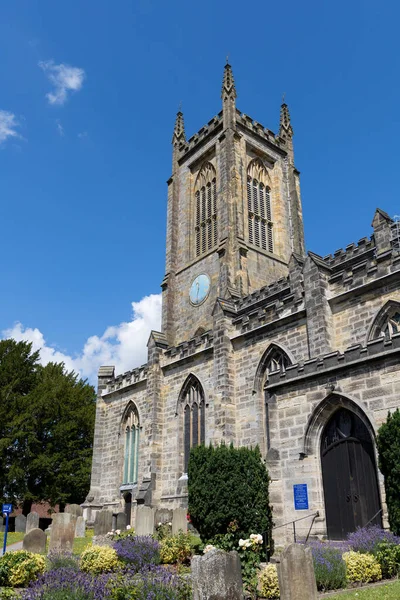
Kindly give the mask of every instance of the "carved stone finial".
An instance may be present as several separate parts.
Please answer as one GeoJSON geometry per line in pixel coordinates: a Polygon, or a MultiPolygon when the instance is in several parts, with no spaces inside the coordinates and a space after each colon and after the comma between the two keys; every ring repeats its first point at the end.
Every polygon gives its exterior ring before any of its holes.
{"type": "Polygon", "coordinates": [[[172,141],[173,145],[177,145],[182,142],[186,141],[185,129],[184,124],[184,119],[183,114],[180,109],[179,110],[176,116],[174,131],[172,141]]]}
{"type": "Polygon", "coordinates": [[[293,136],[293,130],[291,124],[290,115],[289,110],[287,105],[284,101],[285,97],[285,94],[283,94],[282,103],[280,113],[280,128],[279,135],[284,138],[293,136]]]}
{"type": "Polygon", "coordinates": [[[234,79],[232,71],[231,65],[227,62],[225,66],[224,71],[222,87],[221,96],[223,100],[229,96],[236,98],[236,91],[234,79]]]}

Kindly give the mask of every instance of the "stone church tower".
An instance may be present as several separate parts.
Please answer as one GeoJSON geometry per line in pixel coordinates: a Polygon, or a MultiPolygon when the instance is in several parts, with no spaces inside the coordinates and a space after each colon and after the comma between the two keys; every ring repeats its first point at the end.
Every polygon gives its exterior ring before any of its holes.
{"type": "Polygon", "coordinates": [[[236,91],[231,66],[224,66],[221,111],[187,141],[182,112],[177,114],[172,141],[172,174],[168,184],[166,272],[162,285],[163,300],[162,329],[149,335],[147,364],[118,375],[113,366],[100,367],[91,485],[84,509],[89,520],[101,509],[124,510],[133,524],[143,505],[164,511],[187,506],[187,466],[191,446],[232,442],[237,446],[259,445],[271,477],[271,500],[275,524],[274,537],[278,544],[292,539],[293,527],[284,525],[306,516],[297,526],[300,535],[312,526],[312,534],[341,540],[358,526],[387,523],[383,480],[377,468],[375,436],[388,411],[400,407],[400,225],[378,208],[372,220],[373,234],[324,257],[305,251],[299,178],[294,159],[293,130],[287,105],[282,103],[277,135],[236,108],[236,91]]]}
{"type": "Polygon", "coordinates": [[[236,107],[236,91],[231,66],[227,64],[224,71],[222,90],[222,111],[187,142],[182,113],[178,112],[173,137],[172,175],[168,183],[168,200],[166,274],[163,283],[163,313],[162,330],[170,344],[175,344],[194,336],[197,330],[207,331],[212,325],[212,308],[217,298],[239,298],[288,275],[288,266],[292,253],[304,257],[304,238],[300,196],[299,173],[294,166],[293,133],[287,104],[282,104],[279,134],[275,135],[269,130],[240,112],[236,107]],[[203,303],[193,302],[187,293],[195,277],[204,273],[208,296],[203,303]]]}

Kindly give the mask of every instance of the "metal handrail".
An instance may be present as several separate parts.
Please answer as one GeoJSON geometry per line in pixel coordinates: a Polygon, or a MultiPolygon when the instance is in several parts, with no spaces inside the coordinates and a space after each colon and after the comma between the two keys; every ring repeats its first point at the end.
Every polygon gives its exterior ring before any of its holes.
{"type": "MultiPolygon", "coordinates": [[[[306,544],[309,538],[310,533],[315,520],[320,514],[318,510],[317,512],[313,513],[314,514],[304,516],[292,521],[273,527],[272,530],[273,530],[293,524],[293,531],[294,541],[296,544],[296,531],[295,524],[300,521],[312,517],[312,521],[304,543],[306,544]]],[[[270,531],[266,531],[261,534],[262,535],[266,553],[268,560],[270,556],[267,535],[270,531]]]]}

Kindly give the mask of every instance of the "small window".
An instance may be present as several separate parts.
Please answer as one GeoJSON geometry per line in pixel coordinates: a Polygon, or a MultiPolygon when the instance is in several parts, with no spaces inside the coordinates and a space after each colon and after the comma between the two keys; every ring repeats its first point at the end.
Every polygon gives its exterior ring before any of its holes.
{"type": "Polygon", "coordinates": [[[400,333],[400,303],[390,299],[380,310],[371,327],[368,340],[382,338],[389,340],[396,334],[400,333]]]}

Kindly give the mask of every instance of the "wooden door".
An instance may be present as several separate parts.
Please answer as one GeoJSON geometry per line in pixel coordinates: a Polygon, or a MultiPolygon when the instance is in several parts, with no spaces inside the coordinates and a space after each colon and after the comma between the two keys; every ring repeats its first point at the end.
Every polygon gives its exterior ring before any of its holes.
{"type": "Polygon", "coordinates": [[[327,528],[328,538],[340,540],[346,538],[348,534],[369,523],[381,525],[380,504],[376,467],[373,442],[366,426],[357,415],[341,407],[331,418],[324,429],[321,446],[321,457],[327,528]]]}

